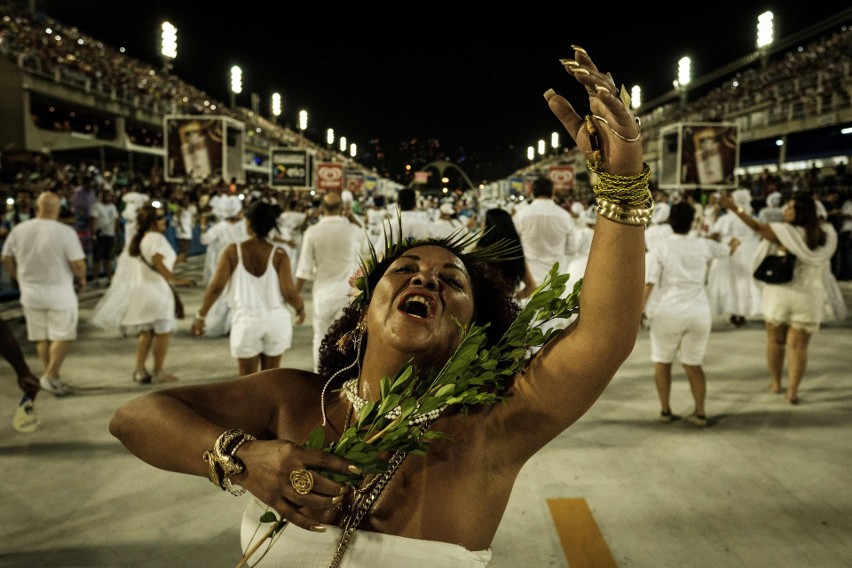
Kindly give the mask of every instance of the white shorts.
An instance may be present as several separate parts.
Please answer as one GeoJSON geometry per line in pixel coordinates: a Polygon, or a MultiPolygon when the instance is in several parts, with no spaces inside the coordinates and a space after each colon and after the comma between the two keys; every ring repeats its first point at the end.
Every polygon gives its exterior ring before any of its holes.
{"type": "Polygon", "coordinates": [[[31,309],[21,306],[26,322],[28,341],[73,341],[77,339],[78,314],[78,305],[65,310],[53,310],[31,309]]]}
{"type": "Polygon", "coordinates": [[[765,322],[775,325],[787,325],[793,328],[801,329],[810,334],[814,334],[819,330],[822,319],[825,300],[825,293],[821,288],[800,290],[788,285],[768,285],[763,286],[762,303],[765,322]]]}
{"type": "Polygon", "coordinates": [[[702,365],[711,331],[712,321],[705,314],[689,318],[670,318],[657,316],[650,321],[650,329],[651,359],[653,363],[672,363],[677,355],[682,364],[695,366],[702,365]]]}
{"type": "Polygon", "coordinates": [[[236,314],[230,328],[230,348],[232,357],[238,359],[252,358],[262,354],[269,356],[276,356],[281,355],[292,346],[293,324],[289,312],[285,309],[281,314],[274,317],[267,315],[256,317],[236,314]]]}

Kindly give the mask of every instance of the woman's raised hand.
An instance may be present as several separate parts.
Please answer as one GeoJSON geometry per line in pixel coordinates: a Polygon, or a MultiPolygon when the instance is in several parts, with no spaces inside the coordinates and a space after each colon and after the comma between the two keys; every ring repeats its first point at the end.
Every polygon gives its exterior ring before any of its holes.
{"type": "Polygon", "coordinates": [[[639,121],[629,109],[629,98],[623,86],[619,89],[610,74],[601,72],[583,48],[574,45],[574,59],[560,59],[564,67],[587,90],[590,114],[581,117],[566,99],[550,88],[544,95],[551,110],[564,126],[586,158],[599,168],[611,174],[626,176],[640,173],[643,168],[643,154],[639,121]]]}

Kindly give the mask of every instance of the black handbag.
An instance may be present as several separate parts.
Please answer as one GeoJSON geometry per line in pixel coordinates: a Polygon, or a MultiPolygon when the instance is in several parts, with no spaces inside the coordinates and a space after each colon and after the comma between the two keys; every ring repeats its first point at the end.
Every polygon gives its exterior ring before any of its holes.
{"type": "Polygon", "coordinates": [[[756,279],[769,284],[782,284],[792,281],[796,257],[788,252],[782,252],[784,253],[768,255],[764,258],[756,269],[753,275],[756,279]]]}

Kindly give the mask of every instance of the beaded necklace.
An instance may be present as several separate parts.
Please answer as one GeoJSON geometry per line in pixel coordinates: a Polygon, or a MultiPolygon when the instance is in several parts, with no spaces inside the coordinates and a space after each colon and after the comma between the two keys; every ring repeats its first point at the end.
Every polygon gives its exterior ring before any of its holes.
{"type": "MultiPolygon", "coordinates": [[[[353,407],[355,413],[360,412],[361,408],[369,402],[360,396],[358,392],[359,378],[353,378],[343,383],[342,388],[345,395],[353,407]]],[[[442,405],[426,413],[418,414],[416,413],[412,414],[408,421],[408,425],[413,426],[420,425],[431,421],[439,417],[442,412],[447,408],[447,405],[442,405]]],[[[388,420],[393,420],[399,417],[402,411],[401,406],[397,406],[384,415],[388,420]]]]}

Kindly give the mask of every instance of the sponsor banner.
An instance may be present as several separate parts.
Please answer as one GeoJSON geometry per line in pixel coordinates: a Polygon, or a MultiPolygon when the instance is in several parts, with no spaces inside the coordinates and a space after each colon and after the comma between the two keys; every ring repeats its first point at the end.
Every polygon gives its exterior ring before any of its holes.
{"type": "Polygon", "coordinates": [[[223,123],[221,117],[188,117],[168,116],[164,118],[166,142],[166,181],[183,181],[188,179],[197,182],[223,177],[224,148],[223,123]]]}
{"type": "Polygon", "coordinates": [[[731,185],[735,183],[735,172],[737,157],[737,127],[729,124],[686,124],[683,129],[682,142],[682,184],[697,184],[704,186],[731,185]]]}
{"type": "Polygon", "coordinates": [[[430,175],[431,177],[431,172],[427,171],[417,171],[414,175],[414,183],[424,184],[428,182],[430,175]]]}
{"type": "Polygon", "coordinates": [[[356,195],[361,194],[364,184],[364,173],[357,170],[346,170],[346,189],[356,195]]]}
{"type": "Polygon", "coordinates": [[[312,171],[311,156],[306,149],[286,148],[272,148],[270,152],[271,169],[270,184],[273,187],[285,188],[308,187],[312,185],[311,175],[312,171]]]}
{"type": "Polygon", "coordinates": [[[513,177],[509,179],[510,191],[515,192],[519,194],[523,194],[525,188],[524,183],[524,179],[521,177],[513,177]]]}
{"type": "Polygon", "coordinates": [[[364,187],[365,191],[370,192],[375,191],[378,186],[378,176],[367,175],[364,179],[364,187]]]}
{"type": "Polygon", "coordinates": [[[344,182],[344,164],[341,162],[322,162],[317,164],[317,190],[331,190],[342,191],[344,182]]]}
{"type": "Polygon", "coordinates": [[[573,189],[574,187],[575,174],[573,166],[551,166],[548,170],[548,178],[553,182],[554,191],[565,191],[573,189]]]}

